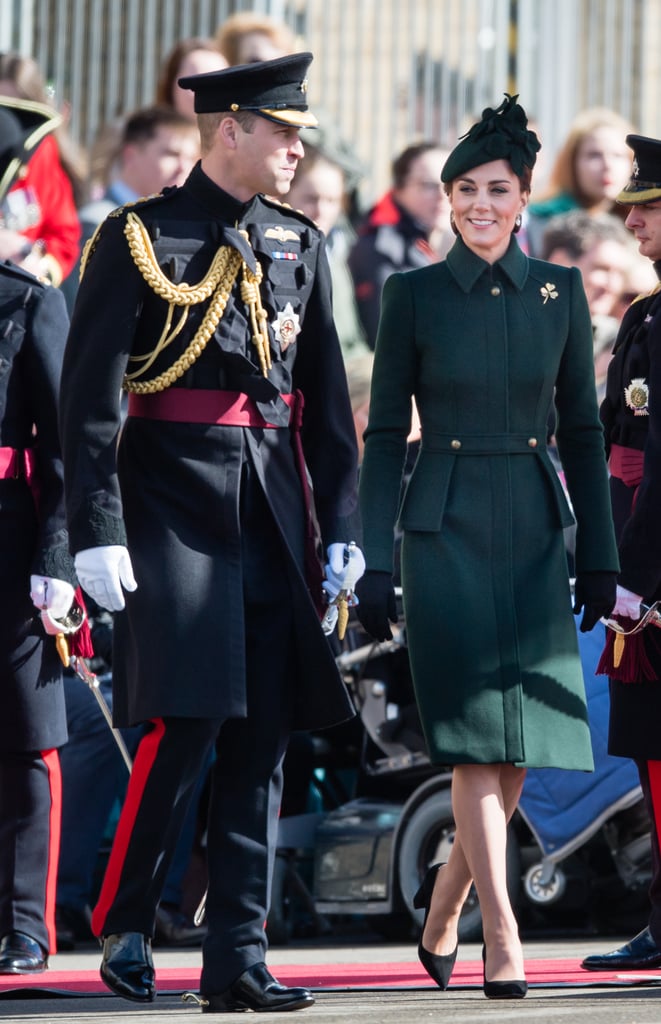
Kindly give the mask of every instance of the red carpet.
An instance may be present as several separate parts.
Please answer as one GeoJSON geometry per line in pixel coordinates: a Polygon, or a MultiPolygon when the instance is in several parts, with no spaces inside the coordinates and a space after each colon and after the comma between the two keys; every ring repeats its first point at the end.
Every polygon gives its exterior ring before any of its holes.
{"type": "MultiPolygon", "coordinates": [[[[433,984],[416,960],[409,963],[344,963],[276,966],[272,968],[278,980],[287,985],[303,985],[316,990],[434,988],[433,984]]],[[[589,972],[581,969],[578,960],[562,959],[526,960],[526,974],[529,984],[540,987],[630,986],[634,984],[661,984],[661,971],[616,973],[612,972],[589,972]]],[[[0,998],[37,997],[41,994],[84,995],[109,994],[95,971],[47,971],[37,976],[21,975],[0,977],[0,998]]],[[[157,970],[157,987],[160,992],[176,993],[188,990],[197,991],[199,976],[198,968],[166,968],[157,970]]],[[[482,963],[477,961],[457,963],[451,981],[450,989],[477,988],[482,986],[482,963]]]]}

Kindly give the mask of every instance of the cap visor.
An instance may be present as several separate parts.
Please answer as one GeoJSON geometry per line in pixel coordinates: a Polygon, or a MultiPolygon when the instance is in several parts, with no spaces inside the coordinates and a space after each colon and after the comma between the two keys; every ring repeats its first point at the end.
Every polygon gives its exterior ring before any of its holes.
{"type": "Polygon", "coordinates": [[[301,111],[292,109],[278,110],[273,110],[264,108],[260,108],[257,113],[263,117],[274,122],[288,125],[299,128],[314,128],[318,126],[318,121],[316,117],[307,111],[301,111]]]}
{"type": "Polygon", "coordinates": [[[617,195],[616,200],[617,204],[632,205],[650,203],[661,199],[661,186],[645,188],[634,188],[630,189],[628,186],[617,195]]]}

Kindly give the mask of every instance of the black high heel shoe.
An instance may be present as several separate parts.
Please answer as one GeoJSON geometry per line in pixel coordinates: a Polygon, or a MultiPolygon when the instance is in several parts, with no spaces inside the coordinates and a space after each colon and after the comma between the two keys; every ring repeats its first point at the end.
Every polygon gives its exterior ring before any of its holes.
{"type": "Polygon", "coordinates": [[[422,932],[418,947],[418,956],[421,963],[430,977],[442,990],[446,990],[448,986],[457,955],[457,946],[451,954],[443,955],[433,954],[422,945],[422,936],[430,909],[432,894],[438,870],[444,864],[438,863],[429,868],[421,885],[413,899],[413,907],[425,910],[422,932]]]}
{"type": "Polygon", "coordinates": [[[486,981],[486,948],[483,944],[482,949],[482,958],[484,967],[483,984],[484,995],[488,998],[495,999],[514,999],[523,998],[527,995],[528,986],[527,981],[523,980],[486,981]]]}

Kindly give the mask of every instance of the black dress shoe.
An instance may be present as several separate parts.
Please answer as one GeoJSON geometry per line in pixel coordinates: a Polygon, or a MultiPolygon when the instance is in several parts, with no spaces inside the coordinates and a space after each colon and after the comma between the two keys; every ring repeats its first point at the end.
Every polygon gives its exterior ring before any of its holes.
{"type": "Polygon", "coordinates": [[[103,953],[100,974],[103,981],[113,992],[125,998],[139,1002],[152,1002],[155,997],[155,975],[151,953],[151,941],[149,937],[136,932],[107,935],[103,941],[103,953]]]}
{"type": "Polygon", "coordinates": [[[657,945],[647,927],[629,942],[616,950],[603,954],[597,954],[586,957],[582,962],[581,966],[587,970],[647,970],[661,967],[661,950],[657,945]]]}
{"type": "Polygon", "coordinates": [[[48,956],[39,943],[24,933],[15,931],[5,934],[0,941],[0,974],[13,974],[34,973],[44,971],[48,966],[48,956]]]}
{"type": "Polygon", "coordinates": [[[275,980],[263,963],[257,963],[242,973],[226,991],[220,994],[204,995],[202,1009],[206,1013],[252,1010],[258,1012],[269,1011],[288,1011],[306,1008],[314,1003],[314,999],[309,990],[302,988],[288,988],[281,985],[275,980]]]}
{"type": "MultiPolygon", "coordinates": [[[[452,953],[444,955],[433,954],[422,945],[422,932],[418,947],[418,958],[428,974],[442,990],[447,990],[456,959],[458,946],[452,953]]],[[[423,926],[423,933],[430,909],[433,890],[438,870],[445,864],[437,863],[429,868],[421,885],[413,899],[413,906],[417,909],[424,908],[425,912],[423,926]]]]}

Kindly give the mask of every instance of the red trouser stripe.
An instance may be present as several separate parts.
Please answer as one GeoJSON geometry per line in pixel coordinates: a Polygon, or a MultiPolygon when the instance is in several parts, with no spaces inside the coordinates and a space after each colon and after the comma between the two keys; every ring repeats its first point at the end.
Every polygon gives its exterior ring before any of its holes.
{"type": "Polygon", "coordinates": [[[661,838],[661,761],[657,760],[651,760],[647,762],[651,797],[657,834],[661,838]]]}
{"type": "Polygon", "coordinates": [[[57,953],[56,942],[55,911],[56,903],[57,876],[60,842],[62,799],[62,782],[60,762],[57,748],[40,752],[47,769],[51,801],[49,816],[49,835],[48,858],[46,879],[44,917],[49,939],[49,954],[57,953]]]}
{"type": "Polygon", "coordinates": [[[128,788],[118,823],[98,901],[92,915],[92,931],[97,936],[103,936],[105,920],[117,894],[128,848],[149,776],[158,753],[159,746],[165,731],[165,725],[162,719],[151,719],[153,729],[141,740],[134,761],[128,788]]]}

